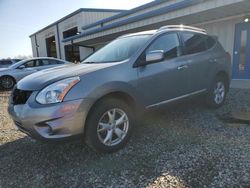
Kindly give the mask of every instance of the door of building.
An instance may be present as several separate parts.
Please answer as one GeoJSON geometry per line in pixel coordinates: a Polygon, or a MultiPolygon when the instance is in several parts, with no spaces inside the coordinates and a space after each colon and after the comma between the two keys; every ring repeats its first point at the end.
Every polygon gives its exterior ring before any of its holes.
{"type": "Polygon", "coordinates": [[[237,24],[235,30],[235,40],[233,58],[233,79],[250,79],[250,23],[240,23],[242,24],[237,24]]]}

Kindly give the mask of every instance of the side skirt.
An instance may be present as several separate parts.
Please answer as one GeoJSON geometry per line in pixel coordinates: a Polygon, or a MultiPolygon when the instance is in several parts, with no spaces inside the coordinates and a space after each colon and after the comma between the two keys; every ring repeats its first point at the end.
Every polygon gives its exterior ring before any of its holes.
{"type": "Polygon", "coordinates": [[[167,100],[157,103],[147,106],[146,109],[148,109],[159,106],[173,102],[186,98],[196,95],[204,93],[208,90],[207,89],[204,89],[194,92],[184,95],[171,99],[167,100]]]}

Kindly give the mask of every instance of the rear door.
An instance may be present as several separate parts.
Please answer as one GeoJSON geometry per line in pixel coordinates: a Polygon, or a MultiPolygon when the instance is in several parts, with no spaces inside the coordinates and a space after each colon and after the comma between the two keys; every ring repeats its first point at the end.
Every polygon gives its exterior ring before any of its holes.
{"type": "Polygon", "coordinates": [[[61,65],[63,64],[61,63],[63,62],[59,61],[53,59],[49,59],[47,60],[43,60],[44,66],[45,66],[44,69],[51,68],[61,65]]]}
{"type": "Polygon", "coordinates": [[[215,40],[207,35],[198,33],[190,32],[183,32],[181,33],[184,49],[184,57],[186,58],[189,69],[188,70],[188,77],[189,93],[197,92],[205,90],[208,87],[211,75],[213,75],[212,71],[214,71],[214,67],[216,66],[217,59],[216,61],[216,55],[213,50],[210,49],[216,44],[215,40]]]}
{"type": "Polygon", "coordinates": [[[40,59],[39,61],[39,65],[38,69],[39,71],[42,70],[47,69],[51,67],[50,62],[48,59],[40,59]]]}
{"type": "Polygon", "coordinates": [[[163,50],[165,54],[165,59],[159,62],[152,63],[145,66],[138,67],[138,90],[146,106],[151,107],[159,103],[166,102],[177,97],[187,94],[188,88],[187,74],[187,70],[185,67],[186,61],[182,56],[181,44],[179,38],[178,33],[172,32],[160,36],[153,41],[141,56],[140,61],[145,61],[146,53],[157,50],[163,50]]]}

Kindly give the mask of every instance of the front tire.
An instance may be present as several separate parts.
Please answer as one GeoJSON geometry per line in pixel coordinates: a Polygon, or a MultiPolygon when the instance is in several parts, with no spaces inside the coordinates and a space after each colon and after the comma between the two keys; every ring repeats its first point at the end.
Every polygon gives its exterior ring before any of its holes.
{"type": "Polygon", "coordinates": [[[9,76],[3,76],[0,80],[0,84],[2,88],[2,89],[6,90],[10,90],[14,88],[12,87],[14,87],[16,82],[15,79],[9,76]]]}
{"type": "Polygon", "coordinates": [[[134,115],[130,106],[129,106],[123,101],[117,99],[107,98],[108,99],[103,99],[95,104],[89,115],[87,119],[86,125],[85,140],[88,146],[98,152],[105,153],[109,153],[114,152],[124,147],[128,141],[131,135],[134,122],[134,115]]]}
{"type": "Polygon", "coordinates": [[[228,87],[227,82],[225,78],[221,76],[217,76],[217,77],[213,83],[211,88],[210,89],[208,94],[207,97],[206,101],[208,106],[213,108],[217,108],[221,107],[224,103],[225,102],[228,90],[228,87]]]}

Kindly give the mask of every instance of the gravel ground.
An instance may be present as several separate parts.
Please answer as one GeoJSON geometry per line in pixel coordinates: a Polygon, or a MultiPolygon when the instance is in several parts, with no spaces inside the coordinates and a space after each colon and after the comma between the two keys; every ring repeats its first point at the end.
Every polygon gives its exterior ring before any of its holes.
{"type": "Polygon", "coordinates": [[[228,124],[219,119],[226,114],[250,108],[250,90],[231,90],[226,103],[223,107],[217,110],[206,109],[198,102],[188,102],[148,112],[144,115],[144,120],[137,124],[133,137],[125,148],[113,154],[100,155],[95,153],[78,141],[61,144],[47,144],[33,140],[16,130],[8,117],[6,109],[6,97],[0,97],[0,187],[115,187],[236,187],[250,187],[250,125],[245,124],[228,124]]]}

